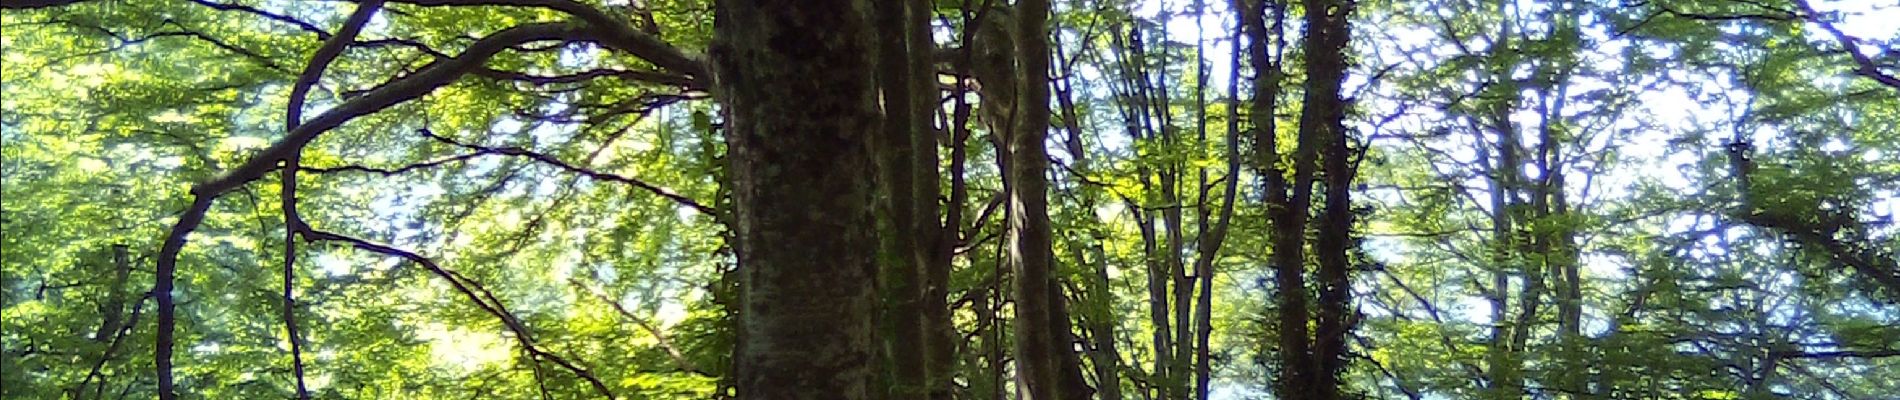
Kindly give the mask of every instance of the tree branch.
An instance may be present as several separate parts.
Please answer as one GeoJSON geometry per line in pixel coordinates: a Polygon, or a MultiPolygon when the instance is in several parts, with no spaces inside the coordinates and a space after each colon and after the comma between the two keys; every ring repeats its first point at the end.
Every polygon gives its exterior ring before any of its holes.
{"type": "Polygon", "coordinates": [[[420,71],[346,102],[289,131],[284,138],[218,178],[198,184],[191,191],[194,201],[173,226],[163,243],[155,268],[156,282],[154,290],[158,303],[158,328],[154,361],[161,400],[176,399],[171,359],[175,325],[175,303],[171,292],[174,286],[176,262],[188,235],[199,226],[216,198],[263,176],[319,135],[357,117],[376,112],[395,104],[415,98],[448,84],[477,67],[502,50],[517,44],[543,40],[568,39],[586,34],[569,24],[544,23],[519,26],[503,30],[476,42],[458,57],[429,64],[420,71]]]}
{"type": "Polygon", "coordinates": [[[1868,77],[1886,86],[1900,90],[1900,78],[1882,71],[1880,66],[1861,51],[1856,39],[1846,34],[1831,23],[1821,19],[1818,12],[1805,0],[1798,0],[1794,3],[1807,15],[1807,19],[1819,26],[1841,42],[1842,47],[1850,56],[1857,65],[1856,74],[1868,77]]]}
{"type": "Polygon", "coordinates": [[[608,304],[618,313],[654,337],[657,343],[666,353],[673,362],[685,371],[704,375],[705,373],[694,363],[685,357],[683,352],[674,344],[667,335],[652,324],[623,307],[619,302],[609,296],[599,288],[586,285],[577,278],[570,278],[570,283],[577,288],[587,291],[597,299],[608,304]]]}
{"type": "Polygon", "coordinates": [[[475,72],[476,75],[496,79],[517,81],[539,86],[555,84],[577,83],[605,77],[612,77],[624,80],[683,87],[699,90],[705,89],[705,82],[697,81],[687,76],[654,71],[611,69],[594,69],[571,74],[550,76],[529,74],[520,72],[484,68],[475,72]]]}
{"type": "Polygon", "coordinates": [[[237,11],[255,15],[294,26],[301,30],[315,34],[319,40],[327,40],[333,35],[312,24],[284,15],[270,12],[240,4],[232,4],[215,2],[207,0],[189,0],[195,3],[220,11],[237,11]]]}
{"type": "Polygon", "coordinates": [[[306,236],[309,240],[337,242],[363,250],[403,259],[422,266],[437,276],[449,282],[454,289],[489,314],[495,317],[513,334],[516,340],[530,356],[530,361],[538,363],[543,358],[553,362],[589,383],[597,391],[611,400],[615,396],[606,385],[589,371],[556,354],[543,350],[535,344],[531,331],[490,292],[466,277],[443,267],[431,260],[416,253],[361,239],[313,229],[309,229],[306,236]]]}
{"type": "Polygon", "coordinates": [[[434,140],[454,146],[468,149],[487,154],[498,154],[524,157],[571,172],[587,176],[591,178],[628,184],[665,198],[709,216],[718,217],[717,210],[669,189],[657,186],[637,179],[616,174],[600,172],[570,164],[550,156],[517,147],[493,147],[464,143],[434,133],[423,129],[420,133],[434,140]]]}
{"type": "Polygon", "coordinates": [[[386,176],[392,176],[406,173],[425,168],[435,167],[454,162],[460,162],[493,153],[481,152],[474,152],[445,158],[410,164],[391,169],[372,167],[354,164],[335,167],[313,167],[303,166],[299,168],[304,172],[327,173],[337,173],[349,171],[371,173],[386,176]]]}
{"type": "Polygon", "coordinates": [[[711,75],[706,62],[675,47],[646,32],[636,28],[623,18],[614,16],[586,4],[570,0],[396,0],[392,2],[422,6],[506,6],[547,8],[572,15],[587,23],[589,30],[596,34],[603,45],[628,52],[661,68],[682,73],[690,77],[703,81],[710,81],[711,75]]]}
{"type": "MultiPolygon", "coordinates": [[[[309,399],[301,353],[302,345],[295,318],[296,304],[294,294],[295,284],[296,238],[307,233],[308,228],[297,213],[296,178],[300,162],[302,147],[300,146],[283,160],[280,189],[282,214],[285,225],[284,251],[282,265],[283,289],[283,316],[292,356],[297,399],[309,399]]],[[[342,53],[374,15],[382,8],[382,0],[371,0],[360,4],[346,20],[338,33],[326,40],[316,51],[294,84],[286,107],[285,132],[293,131],[301,124],[303,107],[307,99],[309,90],[313,88],[329,65],[342,53]]]]}
{"type": "Polygon", "coordinates": [[[1850,351],[1833,351],[1813,352],[1791,351],[1778,351],[1770,353],[1770,357],[1783,358],[1824,359],[1855,358],[1877,358],[1900,357],[1900,350],[1880,350],[1850,351]]]}

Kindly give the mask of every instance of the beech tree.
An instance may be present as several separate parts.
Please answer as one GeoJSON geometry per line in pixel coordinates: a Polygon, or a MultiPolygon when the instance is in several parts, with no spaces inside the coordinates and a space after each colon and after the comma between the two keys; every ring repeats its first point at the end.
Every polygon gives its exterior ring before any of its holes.
{"type": "Polygon", "coordinates": [[[18,398],[1341,399],[1879,398],[1899,391],[1900,249],[1900,58],[1896,8],[1864,1],[977,0],[0,0],[0,397],[18,398]]]}

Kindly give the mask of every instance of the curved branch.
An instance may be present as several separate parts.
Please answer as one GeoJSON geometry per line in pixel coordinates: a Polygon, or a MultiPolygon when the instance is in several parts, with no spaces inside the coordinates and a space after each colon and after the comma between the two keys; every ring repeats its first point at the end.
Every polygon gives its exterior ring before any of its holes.
{"type": "Polygon", "coordinates": [[[711,77],[710,70],[705,61],[665,42],[652,34],[636,28],[625,19],[608,14],[592,6],[572,0],[394,0],[390,2],[423,6],[506,6],[547,8],[572,15],[587,23],[590,29],[605,46],[626,51],[661,68],[682,73],[702,81],[709,81],[711,77]]]}
{"type": "Polygon", "coordinates": [[[353,164],[334,167],[300,167],[303,172],[328,173],[336,173],[350,171],[370,173],[387,177],[406,173],[422,169],[435,167],[455,162],[460,162],[490,154],[483,152],[475,152],[411,164],[395,168],[380,168],[353,164]]]}
{"type": "Polygon", "coordinates": [[[624,80],[685,87],[698,90],[706,89],[704,82],[697,81],[688,76],[655,71],[612,69],[595,69],[564,75],[536,75],[520,72],[485,68],[476,72],[477,75],[495,79],[517,81],[537,86],[585,82],[602,77],[612,77],[624,80]]]}
{"type": "Polygon", "coordinates": [[[175,224],[162,245],[155,268],[155,284],[153,292],[158,304],[156,343],[154,358],[160,400],[172,400],[176,398],[172,369],[172,359],[175,325],[175,300],[172,295],[176,260],[185,242],[187,234],[199,225],[212,205],[216,197],[199,195],[175,224]]]}
{"type": "Polygon", "coordinates": [[[568,40],[586,36],[586,32],[570,24],[556,23],[537,23],[508,28],[478,41],[457,57],[431,63],[412,75],[398,79],[345,102],[293,129],[280,141],[265,149],[245,163],[218,178],[198,185],[192,192],[201,195],[215,196],[229,191],[259,177],[266,171],[323,133],[354,119],[421,96],[451,83],[460,77],[481,67],[487,60],[506,48],[519,44],[545,40],[568,40]]]}
{"type": "MultiPolygon", "coordinates": [[[[306,234],[308,229],[297,212],[296,179],[303,148],[299,147],[283,160],[280,189],[282,213],[285,226],[284,251],[282,265],[283,289],[283,315],[292,357],[297,399],[309,399],[301,352],[302,345],[295,317],[296,304],[294,295],[295,283],[296,240],[298,236],[306,234]]],[[[342,53],[374,15],[382,8],[382,0],[372,0],[361,3],[346,20],[338,33],[326,40],[316,51],[294,84],[286,108],[285,130],[291,131],[301,124],[303,109],[309,91],[313,88],[329,65],[342,53]]]]}
{"type": "Polygon", "coordinates": [[[308,240],[337,242],[350,245],[355,248],[407,260],[422,266],[439,277],[448,281],[455,290],[489,314],[497,318],[514,335],[516,340],[530,355],[530,362],[537,362],[544,357],[586,381],[605,397],[611,399],[616,397],[606,385],[589,371],[556,354],[543,350],[534,343],[531,331],[489,291],[465,276],[445,268],[431,260],[416,253],[361,239],[313,229],[306,229],[308,240]]]}
{"type": "Polygon", "coordinates": [[[247,13],[294,26],[301,30],[315,34],[319,40],[328,40],[332,34],[310,23],[287,16],[240,4],[221,3],[207,0],[189,0],[194,3],[220,11],[235,11],[247,13]]]}
{"type": "Polygon", "coordinates": [[[360,32],[374,14],[382,8],[383,0],[370,0],[362,3],[348,18],[339,32],[334,36],[326,40],[316,51],[296,81],[290,94],[286,114],[286,131],[294,130],[301,122],[303,109],[309,91],[313,88],[329,65],[341,54],[360,32]]]}
{"type": "Polygon", "coordinates": [[[172,352],[175,324],[175,303],[171,292],[174,286],[176,262],[188,235],[199,226],[216,198],[261,177],[276,168],[279,161],[286,160],[319,135],[348,121],[418,97],[446,85],[483,64],[494,55],[511,46],[535,41],[563,39],[584,36],[585,32],[569,24],[545,23],[524,25],[503,30],[476,42],[458,57],[432,63],[415,73],[346,102],[291,130],[283,139],[220,177],[197,185],[192,189],[193,203],[173,226],[163,243],[155,268],[155,295],[158,300],[158,328],[154,361],[161,400],[176,399],[172,367],[172,352]]]}

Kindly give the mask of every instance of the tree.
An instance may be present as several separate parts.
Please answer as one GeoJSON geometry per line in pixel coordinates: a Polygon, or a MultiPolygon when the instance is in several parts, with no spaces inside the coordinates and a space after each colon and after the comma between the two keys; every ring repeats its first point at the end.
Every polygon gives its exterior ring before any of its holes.
{"type": "Polygon", "coordinates": [[[330,2],[262,0],[0,0],[0,396],[28,398],[885,398],[982,399],[1875,398],[1898,390],[1893,207],[1900,195],[1900,100],[1894,94],[1893,10],[1849,1],[1341,1],[1115,1],[399,0],[330,2]]]}
{"type": "Polygon", "coordinates": [[[870,178],[858,172],[872,169],[869,139],[878,129],[877,88],[873,78],[872,26],[863,1],[809,2],[798,7],[776,9],[766,2],[721,1],[712,56],[718,72],[717,94],[726,107],[728,152],[731,160],[741,289],[741,340],[736,362],[738,393],[749,398],[817,399],[821,398],[874,399],[873,282],[878,275],[869,207],[870,178]]]}

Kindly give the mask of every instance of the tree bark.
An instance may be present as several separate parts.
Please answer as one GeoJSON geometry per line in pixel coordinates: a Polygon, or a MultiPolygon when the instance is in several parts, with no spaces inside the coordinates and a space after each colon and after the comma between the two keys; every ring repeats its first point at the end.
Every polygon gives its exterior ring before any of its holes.
{"type": "Polygon", "coordinates": [[[1255,73],[1253,83],[1255,92],[1249,110],[1253,123],[1254,167],[1262,177],[1269,229],[1268,235],[1273,251],[1271,257],[1277,287],[1274,302],[1279,314],[1275,319],[1280,373],[1274,378],[1275,390],[1286,398],[1302,398],[1308,394],[1306,387],[1312,380],[1308,375],[1305,291],[1303,279],[1303,217],[1306,211],[1304,205],[1295,206],[1286,191],[1288,184],[1279,163],[1276,116],[1280,66],[1270,50],[1272,41],[1283,34],[1284,3],[1272,2],[1274,20],[1270,29],[1265,18],[1270,0],[1234,0],[1248,41],[1248,61],[1255,73]]]}
{"type": "MultiPolygon", "coordinates": [[[[1352,210],[1350,192],[1355,173],[1351,164],[1352,154],[1344,124],[1346,104],[1340,93],[1348,65],[1345,55],[1350,40],[1350,17],[1354,7],[1350,2],[1334,0],[1306,0],[1306,29],[1307,85],[1301,123],[1302,155],[1314,154],[1304,147],[1323,145],[1323,166],[1325,200],[1314,248],[1317,261],[1318,312],[1314,335],[1312,376],[1315,380],[1312,399],[1335,400],[1342,396],[1340,376],[1347,361],[1347,340],[1352,317],[1349,305],[1351,298],[1349,252],[1351,248],[1352,210]]],[[[1295,195],[1311,194],[1303,190],[1295,195]]]]}
{"type": "Polygon", "coordinates": [[[895,398],[926,398],[930,392],[931,340],[930,321],[925,311],[927,267],[935,263],[938,244],[934,239],[940,229],[937,225],[934,194],[923,194],[922,186],[935,187],[934,164],[934,151],[928,168],[920,156],[924,147],[935,150],[930,130],[931,109],[922,107],[934,103],[935,89],[918,82],[926,77],[913,73],[919,62],[927,67],[929,62],[913,56],[917,52],[929,53],[928,40],[918,43],[911,39],[913,23],[928,23],[913,20],[914,7],[910,1],[876,1],[872,12],[878,28],[878,81],[883,107],[883,131],[872,140],[878,161],[879,204],[886,234],[878,235],[883,242],[884,304],[880,320],[885,336],[886,370],[890,375],[889,395],[895,398]]]}
{"type": "Polygon", "coordinates": [[[1010,262],[1015,273],[1017,367],[1020,381],[1025,388],[1024,399],[1051,400],[1083,399],[1089,396],[1087,387],[1073,387],[1081,381],[1070,339],[1069,322],[1052,269],[1052,234],[1047,204],[1047,168],[1049,164],[1045,142],[1050,125],[1048,20],[1051,8],[1047,0],[1023,0],[1018,3],[1016,35],[1018,96],[1015,126],[1006,146],[1006,182],[1013,211],[1009,222],[1010,262]]]}
{"type": "Polygon", "coordinates": [[[717,72],[716,93],[730,114],[727,134],[741,275],[743,350],[739,353],[737,386],[740,396],[756,399],[865,399],[877,397],[872,387],[876,345],[872,323],[876,269],[869,180],[866,172],[873,164],[867,146],[868,136],[880,130],[868,1],[856,0],[812,0],[791,8],[767,0],[719,0],[712,56],[717,72]]]}

